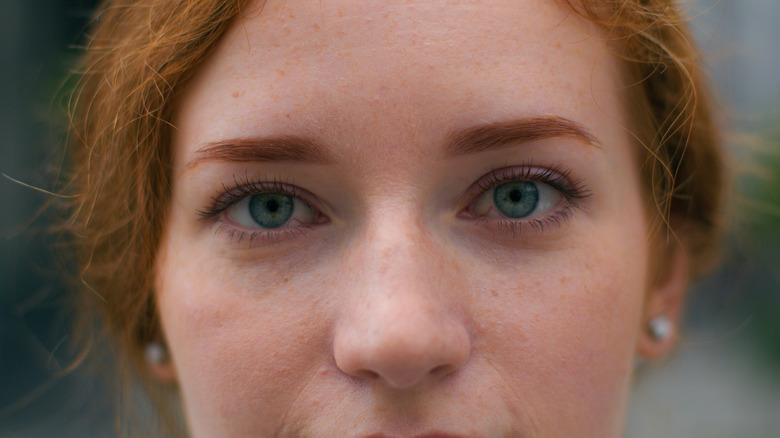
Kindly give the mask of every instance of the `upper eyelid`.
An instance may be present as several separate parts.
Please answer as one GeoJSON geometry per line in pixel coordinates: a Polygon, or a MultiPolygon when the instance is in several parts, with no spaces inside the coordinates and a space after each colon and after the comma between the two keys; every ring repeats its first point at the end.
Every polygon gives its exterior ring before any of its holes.
{"type": "Polygon", "coordinates": [[[229,189],[223,182],[221,191],[212,197],[211,203],[203,210],[198,210],[198,215],[205,220],[209,220],[218,216],[223,212],[247,197],[255,194],[264,193],[280,193],[300,199],[303,202],[310,208],[316,210],[318,214],[322,214],[320,208],[313,204],[314,195],[305,190],[293,184],[274,180],[267,181],[259,179],[255,180],[245,179],[240,184],[238,179],[234,178],[235,187],[229,189]]]}
{"type": "Polygon", "coordinates": [[[475,184],[484,190],[488,190],[494,188],[498,185],[509,182],[516,181],[526,181],[545,182],[550,179],[544,176],[544,172],[533,173],[529,171],[527,167],[520,166],[521,173],[512,172],[517,168],[512,167],[504,168],[492,171],[485,175],[475,182],[475,184]]]}
{"type": "Polygon", "coordinates": [[[584,184],[582,179],[570,179],[571,171],[558,164],[549,167],[536,165],[532,163],[525,163],[518,166],[508,166],[492,170],[478,179],[468,191],[473,195],[475,191],[480,194],[506,182],[525,180],[547,184],[560,191],[568,198],[580,198],[590,196],[590,191],[584,184]]]}

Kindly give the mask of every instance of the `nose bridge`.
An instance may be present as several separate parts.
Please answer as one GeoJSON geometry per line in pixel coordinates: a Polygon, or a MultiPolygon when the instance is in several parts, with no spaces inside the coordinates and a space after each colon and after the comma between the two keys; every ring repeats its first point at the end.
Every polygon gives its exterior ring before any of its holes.
{"type": "Polygon", "coordinates": [[[402,312],[405,321],[412,322],[415,316],[421,317],[440,310],[442,306],[446,306],[448,302],[442,295],[450,279],[445,274],[446,269],[445,254],[441,243],[437,241],[427,220],[412,206],[400,207],[378,211],[371,219],[365,229],[354,258],[355,266],[359,267],[357,293],[359,300],[367,300],[374,304],[384,303],[383,312],[402,312]]]}
{"type": "MultiPolygon", "coordinates": [[[[440,251],[432,241],[432,236],[423,223],[423,219],[411,214],[402,214],[394,216],[389,215],[373,220],[366,231],[366,235],[361,250],[365,265],[364,269],[365,281],[371,285],[384,284],[383,291],[394,289],[411,291],[424,285],[433,267],[440,265],[440,251]]],[[[434,289],[427,292],[434,293],[434,289]]]]}
{"type": "Polygon", "coordinates": [[[346,313],[334,340],[334,353],[337,364],[345,373],[372,381],[378,380],[393,388],[407,388],[450,373],[460,368],[468,358],[470,347],[468,333],[458,308],[455,295],[445,290],[450,282],[446,276],[441,248],[437,247],[430,233],[414,215],[408,214],[390,220],[385,216],[375,221],[368,227],[354,256],[354,267],[359,270],[354,278],[358,279],[349,293],[350,299],[346,313]]]}

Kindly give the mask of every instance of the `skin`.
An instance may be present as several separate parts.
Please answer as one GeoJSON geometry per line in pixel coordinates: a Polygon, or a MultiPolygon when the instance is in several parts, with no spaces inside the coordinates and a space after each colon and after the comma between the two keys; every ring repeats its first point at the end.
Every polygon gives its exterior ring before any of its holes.
{"type": "Polygon", "coordinates": [[[178,383],[192,437],[309,436],[345,437],[378,434],[395,437],[442,433],[481,437],[620,437],[636,354],[653,358],[669,350],[672,341],[652,341],[645,330],[647,319],[665,312],[675,318],[684,283],[677,256],[660,273],[650,272],[647,221],[637,165],[640,151],[627,132],[619,68],[596,29],[553,2],[539,0],[318,2],[289,0],[251,6],[231,28],[177,104],[174,140],[173,199],[157,265],[157,303],[172,362],[152,367],[153,374],[178,383]],[[536,173],[552,169],[590,195],[574,200],[559,198],[555,207],[535,218],[547,225],[533,228],[529,219],[506,220],[472,215],[480,190],[475,183],[497,169],[525,167],[536,173]],[[238,224],[236,206],[204,219],[199,213],[242,182],[259,179],[293,186],[318,217],[316,222],[286,226],[269,234],[238,224]],[[571,136],[541,138],[459,156],[447,153],[447,139],[455,132],[487,124],[552,115],[573,121],[596,137],[595,145],[571,136]],[[282,136],[307,137],[324,151],[326,162],[297,162],[291,159],[237,162],[222,158],[203,158],[203,148],[215,142],[282,136]],[[556,221],[549,219],[568,206],[569,216],[556,221]]]}

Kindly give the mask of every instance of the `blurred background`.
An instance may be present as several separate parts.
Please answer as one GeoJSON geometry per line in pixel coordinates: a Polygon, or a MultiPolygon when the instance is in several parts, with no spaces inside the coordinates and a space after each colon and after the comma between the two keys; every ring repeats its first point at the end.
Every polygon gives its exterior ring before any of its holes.
{"type": "MultiPolygon", "coordinates": [[[[690,296],[683,339],[677,352],[662,364],[643,365],[630,408],[626,438],[761,438],[780,437],[780,49],[780,0],[701,0],[684,2],[689,9],[698,42],[702,46],[726,116],[727,140],[738,171],[733,226],[723,267],[700,283],[690,296]]],[[[96,0],[3,0],[0,10],[0,173],[0,233],[0,437],[112,437],[117,396],[101,385],[101,380],[83,370],[63,373],[76,356],[68,349],[70,317],[61,309],[65,290],[51,253],[56,241],[45,233],[51,222],[50,214],[39,214],[49,196],[11,180],[52,190],[64,134],[65,83],[78,52],[76,48],[96,0]]]]}
{"type": "Polygon", "coordinates": [[[648,366],[638,380],[629,415],[627,438],[688,437],[726,437],[780,438],[780,48],[780,0],[685,0],[698,43],[703,48],[713,84],[721,100],[720,109],[725,115],[726,142],[735,165],[736,181],[732,230],[721,269],[699,283],[689,298],[682,341],[676,353],[665,363],[648,366]]]}

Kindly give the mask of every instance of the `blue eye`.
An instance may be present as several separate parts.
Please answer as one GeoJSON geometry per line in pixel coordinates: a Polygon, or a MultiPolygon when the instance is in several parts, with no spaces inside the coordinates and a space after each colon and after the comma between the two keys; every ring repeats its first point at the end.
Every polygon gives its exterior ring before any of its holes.
{"type": "Polygon", "coordinates": [[[286,226],[303,226],[314,223],[317,215],[313,209],[296,197],[282,193],[259,193],[246,196],[227,209],[226,214],[233,222],[246,228],[253,229],[259,228],[264,229],[276,229],[286,226]]]}
{"type": "Polygon", "coordinates": [[[563,196],[561,192],[547,184],[539,182],[524,180],[518,180],[499,184],[490,189],[484,191],[476,200],[470,209],[473,214],[478,217],[498,218],[519,219],[540,216],[553,209],[559,203],[563,196]]]}
{"type": "Polygon", "coordinates": [[[527,181],[518,181],[502,184],[496,187],[493,192],[493,201],[497,210],[505,216],[509,218],[522,218],[531,214],[536,208],[539,202],[539,191],[535,183],[527,181]]]}
{"type": "Polygon", "coordinates": [[[263,194],[254,195],[249,198],[249,213],[251,217],[256,223],[264,228],[272,229],[277,228],[285,224],[292,216],[294,209],[293,197],[275,193],[265,193],[263,194]]]}

